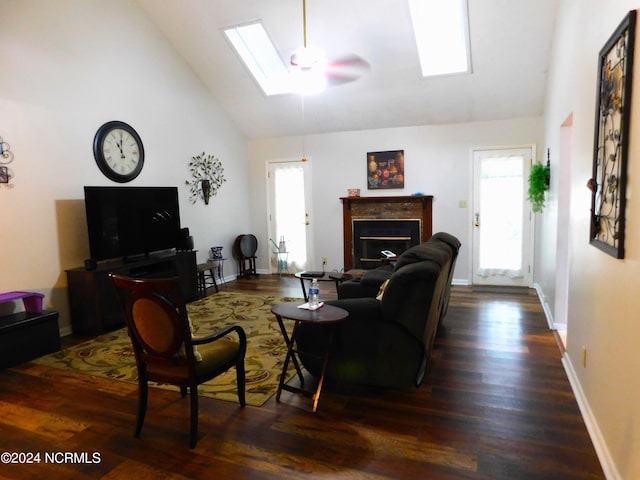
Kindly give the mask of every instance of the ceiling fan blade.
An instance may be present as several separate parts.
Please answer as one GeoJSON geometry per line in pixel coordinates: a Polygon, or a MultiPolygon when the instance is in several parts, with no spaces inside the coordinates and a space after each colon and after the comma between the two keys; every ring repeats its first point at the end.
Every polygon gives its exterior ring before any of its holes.
{"type": "Polygon", "coordinates": [[[369,71],[370,67],[369,62],[354,54],[348,55],[329,61],[325,73],[327,80],[330,85],[338,85],[354,81],[356,80],[369,71]]]}

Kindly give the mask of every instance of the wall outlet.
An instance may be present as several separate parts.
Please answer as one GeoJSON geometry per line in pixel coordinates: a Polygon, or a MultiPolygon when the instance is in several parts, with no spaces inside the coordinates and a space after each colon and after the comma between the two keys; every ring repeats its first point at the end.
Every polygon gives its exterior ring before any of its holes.
{"type": "Polygon", "coordinates": [[[327,265],[328,262],[327,257],[322,257],[322,264],[323,266],[327,265]]]}

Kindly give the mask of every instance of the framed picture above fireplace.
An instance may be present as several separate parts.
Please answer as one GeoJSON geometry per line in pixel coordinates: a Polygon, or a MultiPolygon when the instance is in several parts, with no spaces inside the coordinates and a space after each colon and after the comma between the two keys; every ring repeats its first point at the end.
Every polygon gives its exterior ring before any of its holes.
{"type": "Polygon", "coordinates": [[[367,152],[367,183],[368,189],[391,189],[404,188],[404,181],[405,177],[404,166],[404,150],[396,150],[392,151],[367,152]]]}

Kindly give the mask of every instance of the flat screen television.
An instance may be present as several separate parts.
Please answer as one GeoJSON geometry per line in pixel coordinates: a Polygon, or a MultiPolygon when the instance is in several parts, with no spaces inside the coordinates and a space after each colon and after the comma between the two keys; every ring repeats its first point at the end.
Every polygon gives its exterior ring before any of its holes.
{"type": "Polygon", "coordinates": [[[180,225],[178,195],[177,187],[112,187],[84,186],[84,192],[90,251],[91,258],[97,261],[118,258],[128,260],[162,250],[178,248],[180,235],[180,225]]]}

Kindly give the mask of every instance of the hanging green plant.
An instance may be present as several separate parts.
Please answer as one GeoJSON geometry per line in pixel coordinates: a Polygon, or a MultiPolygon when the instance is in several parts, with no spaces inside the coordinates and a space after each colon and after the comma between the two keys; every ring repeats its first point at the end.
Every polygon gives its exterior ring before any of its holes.
{"type": "Polygon", "coordinates": [[[224,176],[224,169],[220,160],[212,155],[208,155],[204,152],[200,155],[193,156],[189,164],[189,170],[193,178],[192,180],[187,180],[185,183],[190,186],[190,200],[192,204],[195,204],[198,198],[202,198],[207,205],[211,196],[216,195],[217,191],[226,180],[224,176]]]}
{"type": "Polygon", "coordinates": [[[544,165],[540,163],[536,163],[532,165],[529,176],[529,182],[528,199],[531,203],[533,212],[538,213],[542,212],[545,205],[545,192],[549,189],[550,179],[550,164],[544,165]]]}

